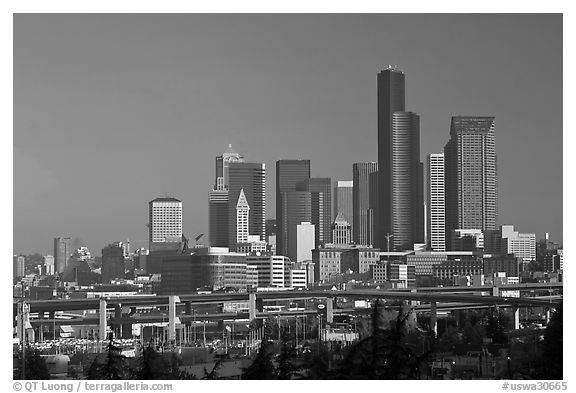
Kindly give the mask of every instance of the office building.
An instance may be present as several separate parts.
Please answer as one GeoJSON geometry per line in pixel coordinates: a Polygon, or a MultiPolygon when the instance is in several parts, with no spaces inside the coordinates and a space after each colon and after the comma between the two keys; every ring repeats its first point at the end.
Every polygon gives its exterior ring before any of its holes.
{"type": "Polygon", "coordinates": [[[296,184],[296,191],[305,192],[310,193],[311,209],[311,217],[309,221],[315,225],[315,235],[317,244],[331,243],[332,204],[331,187],[331,178],[310,178],[296,184]]]}
{"type": "Polygon", "coordinates": [[[504,272],[506,277],[519,277],[523,271],[523,267],[522,258],[515,257],[514,255],[500,255],[498,256],[485,257],[483,260],[483,274],[486,276],[492,276],[498,273],[504,272]]]}
{"type": "Polygon", "coordinates": [[[433,275],[441,280],[446,279],[452,279],[457,276],[458,277],[478,275],[483,274],[484,268],[483,259],[478,256],[464,256],[459,258],[453,259],[447,261],[433,266],[433,275]]]}
{"type": "MultiPolygon", "coordinates": [[[[277,248],[277,254],[286,256],[293,260],[298,261],[298,226],[305,222],[311,222],[312,214],[312,200],[310,192],[302,191],[290,191],[288,192],[283,192],[282,201],[283,205],[282,214],[284,224],[282,227],[285,250],[285,254],[282,254],[281,250],[277,248]]],[[[314,228],[314,244],[318,244],[315,225],[311,223],[314,228]]],[[[278,231],[277,238],[277,242],[280,235],[278,231]]]]}
{"type": "Polygon", "coordinates": [[[341,255],[346,250],[335,248],[317,248],[312,251],[312,261],[314,264],[314,276],[317,281],[324,282],[339,275],[341,272],[341,255]]]}
{"type": "Polygon", "coordinates": [[[229,247],[229,225],[228,220],[229,208],[228,204],[229,200],[228,194],[229,184],[229,165],[233,162],[244,162],[244,158],[239,154],[229,145],[228,149],[221,155],[216,157],[215,164],[215,180],[213,188],[209,193],[209,242],[212,247],[229,247]]]}
{"type": "Polygon", "coordinates": [[[486,231],[485,236],[485,244],[486,242],[485,252],[503,255],[512,254],[516,257],[522,258],[523,262],[526,264],[536,259],[536,235],[533,233],[520,233],[514,230],[513,225],[502,225],[497,231],[486,231]]]}
{"type": "MultiPolygon", "coordinates": [[[[334,190],[334,212],[333,217],[338,217],[339,214],[341,214],[344,220],[348,222],[352,227],[353,221],[353,181],[337,181],[334,190]]],[[[352,235],[353,237],[353,230],[351,227],[352,235]]]]}
{"type": "Polygon", "coordinates": [[[54,254],[55,268],[57,273],[63,273],[66,267],[68,260],[72,253],[71,248],[71,241],[70,237],[55,237],[54,240],[54,254]]]}
{"type": "Polygon", "coordinates": [[[179,245],[182,241],[182,202],[176,198],[168,197],[160,197],[149,202],[149,235],[150,251],[167,247],[172,247],[178,249],[179,245]]]}
{"type": "Polygon", "coordinates": [[[248,266],[256,266],[258,278],[258,287],[265,288],[281,288],[288,287],[290,278],[289,273],[291,262],[286,256],[264,255],[251,255],[246,257],[246,262],[248,266]]]}
{"type": "Polygon", "coordinates": [[[25,257],[22,255],[14,255],[13,258],[13,277],[16,278],[20,278],[24,276],[25,274],[25,257]]]}
{"type": "Polygon", "coordinates": [[[452,251],[471,251],[484,250],[484,243],[485,237],[483,231],[479,229],[454,229],[451,234],[450,243],[452,246],[452,251]]]}
{"type": "Polygon", "coordinates": [[[215,290],[226,288],[245,289],[250,286],[254,277],[254,271],[247,268],[245,254],[231,252],[226,248],[211,248],[198,248],[190,255],[171,255],[163,257],[161,291],[163,295],[193,293],[200,289],[209,288],[215,290]]]}
{"type": "Polygon", "coordinates": [[[434,251],[446,251],[445,241],[446,243],[445,222],[445,183],[444,156],[443,152],[438,154],[430,154],[427,156],[425,172],[425,194],[426,216],[426,240],[429,248],[434,251]]]}
{"type": "Polygon", "coordinates": [[[420,120],[417,114],[405,111],[405,74],[396,68],[390,66],[378,74],[378,136],[379,200],[378,227],[375,244],[379,247],[385,246],[385,239],[390,241],[391,249],[399,250],[411,248],[413,244],[422,242],[424,237],[423,167],[420,161],[420,120]],[[385,238],[390,235],[394,237],[385,238]]]}
{"type": "Polygon", "coordinates": [[[479,229],[483,231],[496,229],[497,219],[497,175],[495,145],[495,128],[494,117],[466,116],[454,116],[451,121],[450,138],[444,149],[445,167],[445,196],[446,226],[447,242],[455,229],[479,229]]]}
{"type": "Polygon", "coordinates": [[[390,283],[393,288],[410,288],[415,287],[416,279],[415,267],[407,264],[394,262],[388,262],[386,268],[386,274],[387,276],[386,281],[390,283]]]}
{"type": "Polygon", "coordinates": [[[55,271],[55,265],[54,256],[50,255],[46,255],[45,257],[44,255],[44,260],[45,274],[48,275],[54,275],[55,271]]]}
{"type": "Polygon", "coordinates": [[[123,251],[122,243],[116,242],[102,249],[102,263],[101,274],[103,283],[110,283],[114,279],[124,278],[125,272],[124,249],[123,251]]]}
{"type": "Polygon", "coordinates": [[[380,254],[379,249],[352,246],[344,249],[340,257],[341,268],[341,272],[345,272],[349,270],[355,273],[365,273],[369,271],[371,266],[377,264],[380,260],[380,254]]]}
{"type": "Polygon", "coordinates": [[[228,199],[228,190],[213,190],[209,192],[209,244],[213,247],[228,247],[228,199]]]}
{"type": "Polygon", "coordinates": [[[345,220],[343,214],[339,213],[332,225],[332,237],[333,241],[332,243],[338,246],[347,245],[351,244],[352,242],[351,226],[349,222],[345,220]]]}
{"type": "Polygon", "coordinates": [[[249,220],[249,215],[250,207],[247,201],[244,193],[244,189],[242,187],[236,206],[236,243],[247,243],[249,235],[249,228],[248,224],[249,220]]]}
{"type": "Polygon", "coordinates": [[[315,226],[309,222],[302,222],[297,225],[296,244],[297,251],[296,252],[296,262],[311,261],[312,259],[312,250],[316,248],[315,235],[315,226]]]}
{"type": "Polygon", "coordinates": [[[296,192],[296,184],[310,178],[310,160],[280,160],[276,162],[276,249],[278,254],[290,256],[291,258],[295,258],[295,254],[291,256],[289,250],[289,243],[295,244],[295,238],[289,241],[290,236],[289,232],[296,234],[295,226],[303,222],[308,222],[311,220],[309,208],[299,209],[299,204],[291,203],[288,208],[288,200],[292,198],[292,202],[297,199],[310,202],[310,196],[306,197],[304,194],[287,195],[287,193],[296,192]],[[292,208],[298,209],[294,212],[292,208]]]}
{"type": "Polygon", "coordinates": [[[237,214],[236,206],[242,191],[246,202],[250,208],[248,224],[248,234],[260,236],[260,240],[265,240],[265,222],[266,218],[265,211],[266,198],[265,189],[265,183],[266,179],[265,170],[265,164],[261,163],[230,162],[228,168],[228,185],[229,189],[228,218],[228,232],[229,246],[233,248],[237,240],[237,231],[238,227],[236,212],[237,214]]]}
{"type": "Polygon", "coordinates": [[[378,162],[367,162],[365,163],[353,163],[353,218],[352,227],[353,239],[356,244],[372,246],[374,243],[375,223],[378,200],[378,162]]]}

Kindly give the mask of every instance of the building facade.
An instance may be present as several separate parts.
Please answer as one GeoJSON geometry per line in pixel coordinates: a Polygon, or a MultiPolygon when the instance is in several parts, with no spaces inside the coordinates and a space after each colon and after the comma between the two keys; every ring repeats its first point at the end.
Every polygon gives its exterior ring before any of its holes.
{"type": "Polygon", "coordinates": [[[296,191],[305,192],[310,193],[311,213],[310,222],[315,225],[315,236],[317,244],[331,243],[332,204],[331,178],[310,178],[296,184],[296,191]]]}
{"type": "Polygon", "coordinates": [[[353,163],[353,228],[352,230],[354,242],[359,245],[373,246],[374,242],[375,224],[378,199],[378,162],[367,162],[365,163],[353,163]]]}
{"type": "Polygon", "coordinates": [[[445,161],[446,217],[446,224],[447,242],[451,241],[449,237],[455,229],[479,229],[483,231],[496,229],[497,219],[497,174],[495,144],[495,126],[494,117],[466,116],[454,116],[451,121],[450,138],[444,149],[445,161]]]}
{"type": "Polygon", "coordinates": [[[265,206],[266,202],[265,183],[266,179],[265,164],[261,163],[231,162],[228,167],[229,196],[228,235],[230,246],[236,241],[237,236],[236,204],[243,189],[246,201],[250,208],[248,227],[249,234],[260,236],[260,240],[265,240],[265,225],[266,217],[265,206]]]}
{"type": "MultiPolygon", "coordinates": [[[[305,208],[304,211],[308,210],[308,214],[303,214],[302,210],[298,209],[295,211],[291,210],[299,206],[293,203],[288,206],[288,199],[306,199],[304,195],[294,196],[287,195],[287,193],[296,192],[296,184],[310,178],[310,160],[280,160],[276,162],[276,249],[278,254],[283,255],[289,255],[289,234],[291,225],[297,225],[301,222],[309,222],[311,218],[309,210],[305,208]]],[[[294,235],[297,233],[293,230],[294,235]]],[[[295,258],[294,254],[291,258],[295,258]]]]}
{"type": "MultiPolygon", "coordinates": [[[[342,181],[338,180],[333,190],[334,192],[334,212],[333,217],[338,217],[339,214],[341,214],[342,218],[346,221],[351,225],[353,224],[353,181],[342,181]]],[[[351,227],[352,235],[353,237],[353,230],[351,227]]]]}
{"type": "Polygon", "coordinates": [[[165,243],[177,244],[182,241],[182,202],[176,198],[168,197],[160,197],[149,202],[149,236],[150,250],[154,250],[158,247],[162,247],[165,243]]]}
{"type": "Polygon", "coordinates": [[[103,283],[110,283],[114,279],[124,278],[125,274],[125,264],[124,251],[120,243],[113,243],[102,249],[102,263],[101,274],[103,283]]]}
{"type": "Polygon", "coordinates": [[[443,152],[438,154],[428,154],[425,169],[425,192],[426,218],[426,240],[429,248],[434,251],[446,251],[445,214],[445,183],[444,156],[443,152]]]}
{"type": "Polygon", "coordinates": [[[63,273],[66,267],[69,258],[72,254],[71,245],[71,241],[70,237],[55,237],[54,240],[54,253],[55,269],[57,273],[63,273]]]}
{"type": "Polygon", "coordinates": [[[347,245],[351,244],[352,240],[352,229],[350,223],[344,218],[343,214],[339,213],[332,225],[332,234],[333,244],[338,245],[347,245]]]}
{"type": "Polygon", "coordinates": [[[241,190],[236,206],[236,243],[247,243],[249,236],[249,217],[250,207],[246,199],[243,188],[241,190]]]}
{"type": "Polygon", "coordinates": [[[296,262],[312,261],[312,250],[316,248],[315,235],[315,229],[314,225],[309,222],[302,222],[297,225],[297,243],[296,262]]]}
{"type": "Polygon", "coordinates": [[[228,149],[221,155],[216,157],[215,162],[215,179],[213,188],[209,195],[209,241],[211,246],[216,247],[229,247],[228,233],[229,229],[228,225],[229,203],[228,193],[229,185],[229,165],[233,162],[244,162],[244,158],[233,149],[230,143],[228,149]]]}
{"type": "Polygon", "coordinates": [[[414,243],[422,243],[424,236],[423,177],[423,168],[420,159],[420,135],[419,116],[412,112],[405,112],[405,74],[396,68],[390,66],[385,70],[381,71],[377,76],[378,106],[378,157],[379,179],[378,183],[379,197],[378,230],[376,236],[376,247],[383,247],[386,235],[393,235],[391,242],[391,249],[399,250],[411,248],[414,243]]]}

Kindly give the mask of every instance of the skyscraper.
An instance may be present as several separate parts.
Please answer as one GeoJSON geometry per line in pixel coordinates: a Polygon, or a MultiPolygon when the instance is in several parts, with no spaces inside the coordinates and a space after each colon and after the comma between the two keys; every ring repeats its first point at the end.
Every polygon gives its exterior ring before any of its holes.
{"type": "Polygon", "coordinates": [[[149,202],[149,239],[151,251],[163,246],[172,244],[175,245],[182,241],[182,202],[176,198],[170,197],[160,197],[149,202]]]}
{"type": "Polygon", "coordinates": [[[445,241],[446,237],[445,226],[445,183],[444,156],[443,152],[438,154],[428,154],[426,162],[425,189],[426,199],[427,229],[427,242],[430,248],[434,251],[446,251],[445,241]]]}
{"type": "Polygon", "coordinates": [[[55,269],[57,273],[63,273],[66,267],[68,259],[71,255],[71,241],[70,237],[55,237],[54,240],[54,253],[55,269]]]}
{"type": "Polygon", "coordinates": [[[111,280],[119,278],[124,278],[125,272],[125,268],[124,251],[120,242],[116,242],[102,249],[102,262],[101,275],[103,283],[110,283],[111,280]]]}
{"type": "Polygon", "coordinates": [[[260,237],[260,240],[265,240],[265,220],[266,222],[265,209],[266,198],[265,191],[265,163],[230,162],[228,169],[228,184],[229,192],[228,215],[228,246],[233,248],[237,239],[237,224],[236,207],[242,191],[243,190],[246,202],[250,207],[250,211],[248,225],[248,231],[250,235],[256,235],[260,237]]]}
{"type": "Polygon", "coordinates": [[[349,223],[352,227],[353,221],[353,181],[337,181],[334,190],[334,212],[333,216],[336,218],[340,213],[343,219],[349,223]]]}
{"type": "Polygon", "coordinates": [[[446,217],[446,238],[449,243],[453,229],[464,229],[495,230],[497,222],[497,173],[495,147],[495,126],[494,117],[470,116],[454,116],[451,121],[450,138],[444,149],[445,161],[446,217]]]}
{"type": "Polygon", "coordinates": [[[331,242],[332,207],[331,182],[331,178],[310,178],[296,184],[296,191],[310,192],[311,208],[311,217],[310,222],[315,225],[316,244],[320,245],[331,242]]]}
{"type": "Polygon", "coordinates": [[[229,220],[228,216],[229,212],[229,197],[228,192],[229,164],[233,162],[244,162],[244,158],[234,150],[230,144],[225,152],[221,155],[216,157],[215,164],[215,180],[213,189],[209,194],[209,237],[210,245],[216,247],[229,247],[229,220]]]}
{"type": "Polygon", "coordinates": [[[353,239],[356,244],[363,245],[374,245],[374,236],[376,215],[378,199],[378,162],[367,162],[365,163],[353,163],[353,239]]]}
{"type": "MultiPolygon", "coordinates": [[[[298,261],[298,226],[305,222],[311,222],[312,212],[312,202],[311,193],[307,191],[289,191],[283,193],[282,202],[283,209],[282,214],[283,219],[286,230],[284,240],[285,251],[281,253],[277,250],[277,254],[286,256],[293,261],[298,261]]],[[[315,244],[318,244],[317,234],[315,230],[314,236],[315,244]]]]}
{"type": "MultiPolygon", "coordinates": [[[[292,210],[288,209],[287,202],[289,197],[286,193],[296,191],[296,184],[310,178],[310,160],[280,160],[276,162],[276,219],[277,229],[276,234],[277,254],[282,255],[289,256],[288,245],[288,238],[290,230],[288,226],[289,216],[293,215],[292,210]]],[[[306,217],[302,216],[301,212],[296,212],[297,216],[289,220],[297,225],[301,222],[308,222],[311,218],[310,216],[306,217]]],[[[293,196],[289,198],[304,198],[300,195],[299,197],[293,196]]],[[[293,239],[294,245],[297,239],[293,239]]],[[[293,233],[297,232],[295,227],[293,233]]],[[[291,206],[297,206],[292,203],[291,206]]]]}
{"type": "Polygon", "coordinates": [[[236,206],[236,223],[237,227],[236,234],[236,243],[247,243],[249,234],[249,215],[250,207],[247,201],[244,193],[244,189],[242,187],[236,206]]]}
{"type": "Polygon", "coordinates": [[[386,236],[392,235],[390,243],[392,249],[402,249],[411,248],[414,242],[423,242],[424,229],[423,224],[424,220],[423,201],[423,168],[420,159],[420,141],[419,116],[412,112],[405,112],[404,72],[390,66],[378,74],[378,140],[379,196],[380,200],[378,218],[379,222],[375,242],[378,247],[382,247],[386,236]]]}

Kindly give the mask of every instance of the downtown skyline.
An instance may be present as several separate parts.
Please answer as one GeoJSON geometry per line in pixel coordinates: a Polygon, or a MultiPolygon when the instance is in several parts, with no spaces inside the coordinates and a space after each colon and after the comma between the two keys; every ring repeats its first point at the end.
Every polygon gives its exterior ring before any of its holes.
{"type": "Polygon", "coordinates": [[[352,181],[352,163],[378,161],[377,138],[376,74],[390,64],[397,64],[406,74],[407,107],[420,115],[420,161],[429,154],[440,153],[450,137],[451,116],[495,116],[498,165],[499,225],[512,224],[522,232],[533,232],[541,239],[549,231],[552,239],[562,243],[562,15],[454,15],[404,15],[392,20],[390,15],[214,16],[75,16],[87,22],[84,27],[74,16],[16,15],[14,28],[14,252],[50,254],[54,236],[78,237],[95,255],[110,242],[130,239],[131,243],[147,239],[147,202],[165,194],[183,201],[183,232],[188,238],[208,231],[207,190],[213,186],[213,160],[231,144],[249,161],[266,164],[266,218],[275,218],[275,162],[280,159],[310,159],[311,176],[352,181]],[[446,38],[442,45],[425,48],[426,37],[403,34],[415,22],[426,22],[432,36],[446,38]],[[383,21],[392,21],[405,48],[386,41],[376,55],[376,37],[386,36],[383,21]],[[465,37],[451,37],[443,23],[448,19],[471,26],[465,37]],[[223,29],[210,39],[193,35],[194,29],[214,33],[217,27],[203,20],[214,20],[223,29]],[[472,41],[468,35],[490,22],[491,31],[472,41]],[[292,37],[283,35],[292,17],[301,28],[292,37]],[[152,18],[170,29],[161,32],[143,22],[152,18]],[[108,40],[116,32],[124,45],[137,43],[121,54],[123,46],[108,40]],[[529,46],[518,44],[527,37],[518,32],[540,36],[529,46]],[[535,70],[552,72],[545,82],[533,77],[535,70]],[[459,48],[473,58],[466,61],[450,52],[459,48]],[[155,38],[147,45],[138,36],[147,31],[155,38]],[[481,49],[488,51],[489,63],[474,53],[481,49]],[[528,97],[537,93],[552,98],[544,102],[528,97]],[[269,29],[273,38],[259,37],[259,29],[269,29]],[[333,37],[319,27],[330,27],[339,34],[333,37]],[[100,55],[100,64],[87,67],[87,63],[100,55]],[[199,21],[201,26],[192,28],[186,20],[199,21]],[[324,52],[318,55],[313,50],[323,43],[324,52]],[[41,73],[33,58],[46,67],[41,73]],[[531,24],[536,18],[541,22],[537,30],[531,24]],[[44,100],[49,93],[56,95],[49,103],[44,100]],[[193,53],[211,55],[197,60],[193,53]],[[159,58],[145,53],[146,45],[159,58]],[[238,33],[234,38],[224,34],[232,30],[238,33]],[[246,19],[258,26],[249,29],[246,19]],[[351,22],[340,30],[342,20],[351,22]],[[539,154],[547,160],[533,160],[539,154]],[[227,53],[236,43],[238,50],[227,53]],[[77,31],[77,39],[67,36],[77,31]],[[283,21],[276,26],[271,20],[283,21]]]}

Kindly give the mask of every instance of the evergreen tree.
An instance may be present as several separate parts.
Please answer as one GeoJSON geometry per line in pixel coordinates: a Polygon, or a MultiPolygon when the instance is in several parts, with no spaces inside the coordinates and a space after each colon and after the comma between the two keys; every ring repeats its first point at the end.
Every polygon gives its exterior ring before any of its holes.
{"type": "Polygon", "coordinates": [[[428,359],[429,351],[417,356],[415,352],[407,343],[406,336],[415,330],[415,320],[407,305],[403,304],[399,306],[395,320],[390,318],[390,312],[385,307],[383,301],[379,300],[374,303],[372,322],[373,332],[372,336],[364,338],[352,346],[350,351],[339,366],[333,378],[350,379],[415,379],[418,375],[420,366],[428,359]]]}
{"type": "Polygon", "coordinates": [[[506,334],[507,326],[509,322],[509,318],[500,310],[496,310],[489,314],[486,319],[484,324],[487,337],[492,339],[493,344],[508,344],[508,338],[506,334]]]}
{"type": "Polygon", "coordinates": [[[250,366],[244,369],[243,374],[243,379],[254,380],[266,380],[277,379],[277,375],[276,370],[272,361],[274,354],[272,350],[272,345],[268,341],[267,335],[265,335],[262,340],[259,350],[254,360],[250,366]]]}
{"type": "Polygon", "coordinates": [[[104,362],[99,361],[101,360],[97,356],[87,371],[87,379],[112,380],[116,380],[131,379],[133,373],[127,362],[127,358],[121,354],[121,348],[115,345],[113,341],[113,336],[111,332],[108,337],[109,342],[107,347],[106,358],[104,362]]]}
{"type": "MultiPolygon", "coordinates": [[[[45,380],[50,379],[50,374],[44,358],[43,358],[38,350],[27,347],[25,351],[25,373],[24,378],[32,380],[45,380]]],[[[22,362],[21,353],[19,350],[17,354],[13,359],[14,363],[13,379],[22,379],[22,362]]]]}
{"type": "Polygon", "coordinates": [[[561,303],[557,310],[552,316],[546,328],[546,331],[544,337],[542,351],[542,362],[543,366],[541,372],[543,374],[542,379],[550,379],[559,380],[563,379],[563,304],[561,303]]]}

